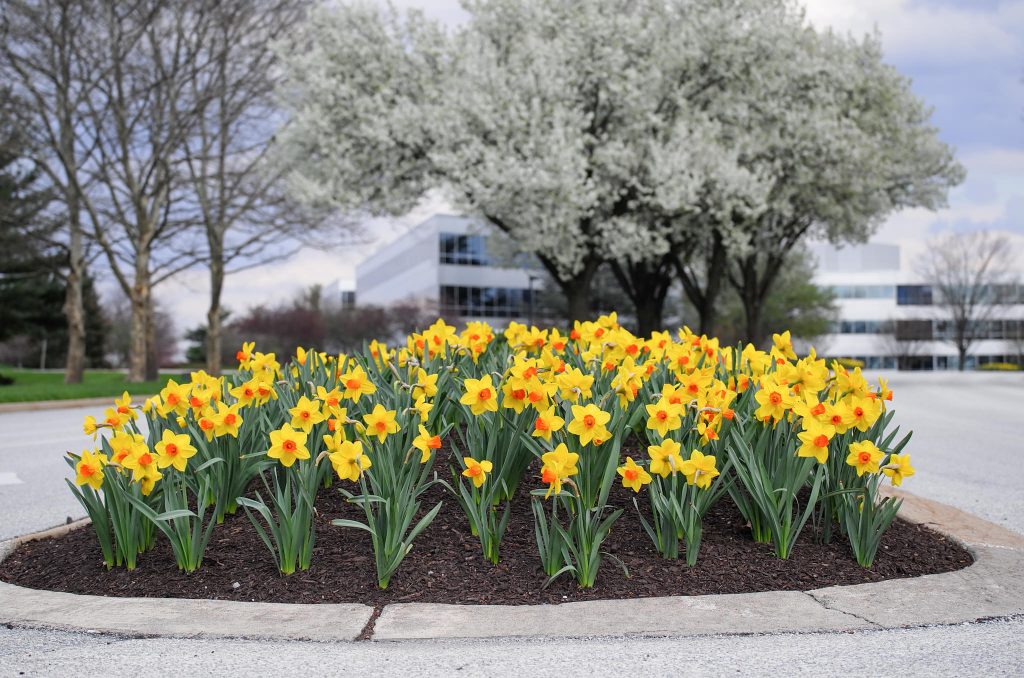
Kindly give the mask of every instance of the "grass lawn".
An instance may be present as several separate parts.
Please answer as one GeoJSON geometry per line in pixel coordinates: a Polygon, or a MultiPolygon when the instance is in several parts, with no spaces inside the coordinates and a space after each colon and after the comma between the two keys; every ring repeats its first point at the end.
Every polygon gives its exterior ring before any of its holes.
{"type": "Polygon", "coordinates": [[[159,382],[126,383],[124,372],[112,370],[86,370],[82,384],[65,385],[63,372],[44,372],[0,366],[0,375],[14,379],[14,383],[9,385],[0,385],[0,403],[52,400],[61,400],[98,397],[116,397],[126,390],[135,395],[151,395],[157,393],[165,384],[167,378],[177,378],[178,373],[161,374],[162,378],[159,382]]]}

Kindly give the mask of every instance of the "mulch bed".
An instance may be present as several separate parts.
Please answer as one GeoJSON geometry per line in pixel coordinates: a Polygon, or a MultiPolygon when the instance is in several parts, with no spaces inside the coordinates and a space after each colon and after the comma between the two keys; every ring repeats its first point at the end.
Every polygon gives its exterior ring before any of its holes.
{"type": "MultiPolygon", "coordinates": [[[[588,600],[812,589],[953,571],[972,564],[972,556],[961,546],[928,528],[898,520],[884,536],[878,556],[870,570],[859,566],[841,535],[826,545],[815,543],[809,523],[788,561],[776,559],[770,545],[754,543],[742,517],[726,495],[707,515],[698,563],[690,569],[683,561],[662,560],[643,530],[632,502],[633,493],[617,484],[610,497],[613,504],[627,507],[603,548],[627,565],[628,579],[612,559],[603,560],[595,588],[580,589],[568,573],[544,590],[526,482],[514,502],[498,565],[487,563],[456,501],[437,485],[424,495],[424,512],[443,499],[444,505],[430,527],[421,534],[385,591],[377,588],[370,536],[366,531],[332,526],[329,521],[338,518],[364,519],[360,508],[344,502],[336,486],[318,494],[318,534],[311,569],[281,577],[270,554],[241,510],[215,529],[200,571],[187,575],[178,571],[169,545],[161,536],[153,550],[140,556],[136,571],[106,570],[92,528],[79,529],[61,537],[25,543],[0,565],[0,579],[26,587],[92,595],[208,599],[296,603],[358,602],[373,605],[412,601],[465,604],[536,604],[588,600]]],[[[637,501],[641,511],[647,511],[647,499],[642,493],[637,501]]],[[[434,466],[441,474],[445,466],[440,462],[434,466]]]]}

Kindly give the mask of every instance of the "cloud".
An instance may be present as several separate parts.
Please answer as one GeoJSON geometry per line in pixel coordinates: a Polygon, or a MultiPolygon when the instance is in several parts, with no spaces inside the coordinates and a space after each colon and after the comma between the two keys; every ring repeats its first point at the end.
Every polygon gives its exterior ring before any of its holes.
{"type": "Polygon", "coordinates": [[[1024,149],[993,147],[962,154],[961,161],[968,170],[968,180],[950,194],[950,206],[935,212],[922,209],[910,209],[893,215],[881,228],[872,240],[900,244],[906,256],[912,257],[922,250],[928,239],[941,232],[990,230],[1009,234],[1017,244],[1018,254],[1024,256],[1024,159],[1024,149]]]}
{"type": "Polygon", "coordinates": [[[873,31],[877,27],[881,32],[887,57],[900,62],[921,62],[961,66],[968,63],[985,63],[1015,61],[1019,65],[1024,48],[1024,3],[1020,0],[993,5],[971,0],[960,3],[926,2],[911,2],[907,0],[806,0],[807,18],[818,28],[830,27],[857,35],[873,31]]]}

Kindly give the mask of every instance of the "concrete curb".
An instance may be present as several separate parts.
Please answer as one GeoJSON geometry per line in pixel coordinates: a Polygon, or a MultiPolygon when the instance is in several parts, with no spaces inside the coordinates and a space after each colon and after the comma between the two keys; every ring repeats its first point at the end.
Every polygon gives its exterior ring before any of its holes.
{"type": "MultiPolygon", "coordinates": [[[[0,403],[0,414],[7,413],[61,409],[70,409],[84,407],[111,407],[116,395],[108,397],[101,397],[63,400],[32,401],[0,403]]],[[[139,395],[132,393],[132,402],[139,404],[152,395],[139,395]]]]}
{"type": "MultiPolygon", "coordinates": [[[[372,630],[372,640],[439,639],[546,636],[557,637],[644,635],[682,636],[808,632],[838,632],[966,622],[1024,614],[1024,536],[944,505],[901,492],[893,492],[905,500],[900,515],[909,521],[925,524],[962,543],[976,558],[974,565],[956,572],[868,584],[831,587],[803,592],[777,592],[576,602],[558,605],[484,606],[408,603],[385,605],[372,630]]],[[[308,605],[173,599],[111,598],[32,590],[0,582],[0,622],[14,625],[142,636],[275,638],[331,641],[355,639],[369,625],[374,609],[361,604],[324,604],[308,605]]],[[[0,544],[0,561],[26,540],[57,536],[88,523],[82,521],[0,544]]]]}

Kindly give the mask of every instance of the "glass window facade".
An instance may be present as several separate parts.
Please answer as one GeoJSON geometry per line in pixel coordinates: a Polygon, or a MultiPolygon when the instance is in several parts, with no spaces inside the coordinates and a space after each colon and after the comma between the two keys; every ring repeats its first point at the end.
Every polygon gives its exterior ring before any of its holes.
{"type": "Polygon", "coordinates": [[[439,247],[440,263],[445,264],[477,266],[486,266],[492,264],[486,250],[486,237],[482,235],[441,233],[439,237],[439,247]]]}
{"type": "Polygon", "coordinates": [[[881,334],[891,330],[891,324],[885,321],[871,320],[843,320],[831,324],[830,331],[835,334],[881,334]]]}
{"type": "Polygon", "coordinates": [[[462,317],[505,318],[523,318],[529,315],[530,298],[531,290],[516,288],[453,286],[442,285],[440,289],[440,303],[442,312],[462,317]]]}
{"type": "Polygon", "coordinates": [[[896,287],[891,285],[839,285],[830,287],[837,299],[892,299],[896,294],[896,287]]]}
{"type": "Polygon", "coordinates": [[[932,287],[928,285],[899,285],[897,288],[897,305],[933,305],[933,294],[932,287]]]}

